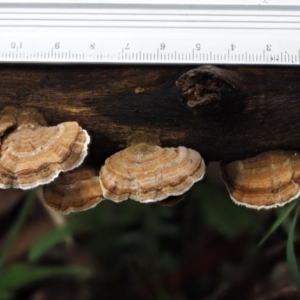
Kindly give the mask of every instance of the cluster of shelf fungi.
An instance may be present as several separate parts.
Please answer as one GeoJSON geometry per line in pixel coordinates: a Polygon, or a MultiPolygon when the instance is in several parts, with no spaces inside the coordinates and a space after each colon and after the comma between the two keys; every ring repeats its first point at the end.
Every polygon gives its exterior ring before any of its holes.
{"type": "MultiPolygon", "coordinates": [[[[106,159],[105,163],[100,170],[96,170],[85,162],[91,142],[88,132],[80,127],[77,122],[67,122],[54,126],[48,127],[46,121],[41,113],[34,108],[19,109],[12,107],[4,107],[0,114],[0,135],[1,139],[0,158],[0,188],[6,189],[10,188],[29,189],[43,185],[43,197],[46,205],[65,214],[72,212],[85,210],[93,207],[106,198],[117,203],[129,199],[145,203],[151,203],[156,202],[163,205],[172,205],[183,199],[185,194],[195,183],[203,178],[205,171],[205,162],[197,151],[181,146],[174,148],[162,148],[156,136],[140,132],[128,137],[127,147],[106,159]]],[[[236,203],[250,208],[265,209],[281,206],[297,198],[300,194],[300,160],[298,152],[274,150],[265,152],[250,158],[228,162],[221,162],[222,177],[232,199],[236,203]]],[[[203,92],[199,86],[187,87],[185,93],[188,97],[187,105],[192,108],[200,106],[209,112],[224,109],[211,104],[220,87],[209,81],[206,98],[201,96],[201,103],[196,99],[203,92]]],[[[187,82],[185,74],[176,84],[179,89],[187,82]]],[[[238,98],[244,96],[236,93],[234,88],[230,87],[238,98]]],[[[187,73],[189,77],[193,77],[195,73],[187,73]]]]}

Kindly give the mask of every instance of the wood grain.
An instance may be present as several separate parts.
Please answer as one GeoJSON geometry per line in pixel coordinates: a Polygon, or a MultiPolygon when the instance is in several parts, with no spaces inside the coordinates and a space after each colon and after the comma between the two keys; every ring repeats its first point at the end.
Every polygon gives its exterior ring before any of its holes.
{"type": "Polygon", "coordinates": [[[300,150],[300,68],[282,67],[245,67],[229,66],[225,67],[205,66],[187,73],[192,67],[182,66],[132,66],[32,65],[1,65],[0,70],[0,106],[13,105],[19,107],[35,107],[41,111],[51,126],[66,121],[76,121],[92,135],[92,144],[90,148],[90,160],[96,165],[102,164],[106,157],[125,147],[128,136],[139,131],[151,132],[159,135],[162,145],[168,147],[186,146],[198,150],[206,160],[228,160],[244,158],[266,150],[277,149],[300,150]],[[194,107],[187,105],[185,88],[193,89],[196,85],[205,104],[194,107]],[[187,74],[182,82],[179,92],[175,83],[182,74],[187,74]],[[143,88],[143,92],[136,93],[136,87],[143,88]]]}

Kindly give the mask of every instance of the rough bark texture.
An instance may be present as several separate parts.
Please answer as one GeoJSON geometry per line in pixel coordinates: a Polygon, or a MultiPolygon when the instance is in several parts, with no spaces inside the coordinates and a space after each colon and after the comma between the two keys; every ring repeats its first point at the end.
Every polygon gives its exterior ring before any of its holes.
{"type": "Polygon", "coordinates": [[[2,65],[0,69],[0,108],[9,105],[20,107],[34,107],[40,110],[51,125],[66,121],[76,121],[91,134],[90,160],[100,165],[106,157],[124,147],[129,136],[138,131],[144,131],[159,134],[162,146],[176,146],[183,145],[198,150],[206,160],[229,160],[242,158],[270,149],[283,149],[300,150],[300,69],[284,67],[229,67],[203,66],[197,69],[190,67],[147,66],[143,67],[123,66],[48,66],[23,65],[2,65]]]}

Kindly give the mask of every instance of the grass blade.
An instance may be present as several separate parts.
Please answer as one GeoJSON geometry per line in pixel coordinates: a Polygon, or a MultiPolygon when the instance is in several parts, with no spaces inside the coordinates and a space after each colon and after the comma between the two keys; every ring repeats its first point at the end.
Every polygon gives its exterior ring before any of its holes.
{"type": "Polygon", "coordinates": [[[0,256],[0,269],[2,268],[6,260],[15,241],[32,207],[36,194],[36,190],[31,190],[28,194],[26,198],[20,213],[15,223],[11,229],[3,247],[2,253],[0,256]]]}
{"type": "Polygon", "coordinates": [[[82,223],[77,221],[77,222],[73,221],[66,224],[62,226],[56,228],[47,234],[46,234],[37,240],[33,245],[29,251],[28,256],[28,257],[30,261],[34,261],[41,257],[43,255],[50,249],[56,245],[64,241],[69,237],[75,234],[81,227],[82,229],[82,223]]]}
{"type": "Polygon", "coordinates": [[[294,218],[289,231],[287,245],[287,261],[293,280],[298,290],[299,296],[300,294],[300,276],[297,264],[296,255],[295,257],[294,240],[294,234],[296,225],[297,217],[298,219],[300,205],[298,205],[294,218]]]}
{"type": "Polygon", "coordinates": [[[290,214],[299,201],[297,200],[298,201],[294,201],[290,204],[283,208],[281,213],[276,220],[269,230],[262,239],[259,243],[258,246],[261,246],[275,231],[286,219],[290,214]]]}
{"type": "Polygon", "coordinates": [[[74,277],[78,278],[85,279],[91,276],[91,271],[87,268],[82,267],[78,266],[65,266],[61,267],[43,266],[37,266],[26,264],[13,264],[12,266],[2,269],[0,273],[1,280],[0,283],[0,299],[8,298],[9,295],[13,295],[16,290],[23,287],[34,283],[38,281],[44,280],[51,277],[74,277]]]}

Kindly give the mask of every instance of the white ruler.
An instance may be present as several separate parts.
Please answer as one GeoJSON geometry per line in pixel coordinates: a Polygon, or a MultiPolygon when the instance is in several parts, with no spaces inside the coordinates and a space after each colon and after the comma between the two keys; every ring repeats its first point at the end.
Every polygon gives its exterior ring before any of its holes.
{"type": "Polygon", "coordinates": [[[0,1],[0,62],[74,63],[165,64],[256,64],[279,65],[300,65],[300,0],[225,0],[221,1],[213,0],[154,0],[66,1],[0,1]]]}

